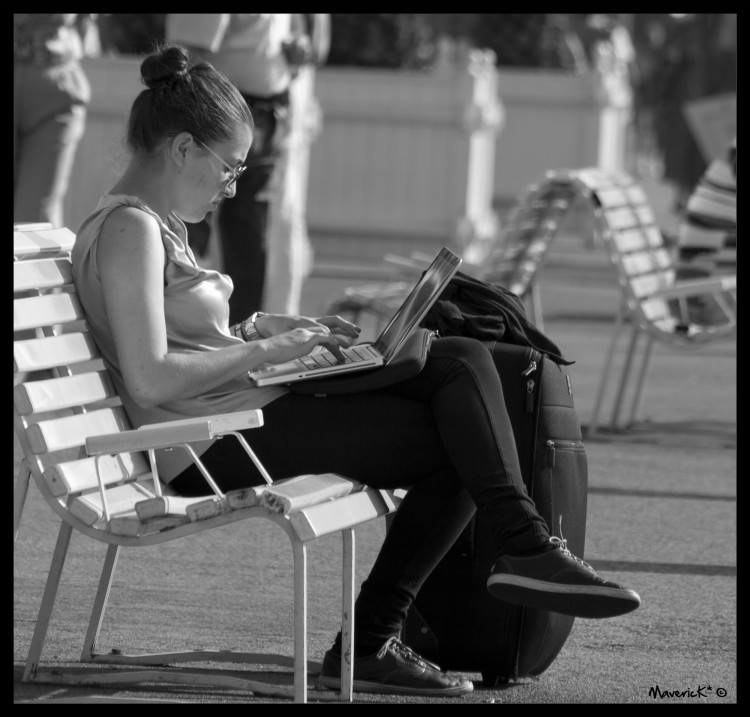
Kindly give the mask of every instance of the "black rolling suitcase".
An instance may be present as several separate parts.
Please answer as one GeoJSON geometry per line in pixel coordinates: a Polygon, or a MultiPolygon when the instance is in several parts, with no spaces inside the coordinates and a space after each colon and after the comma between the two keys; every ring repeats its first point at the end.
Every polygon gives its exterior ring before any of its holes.
{"type": "MultiPolygon", "coordinates": [[[[423,586],[405,623],[403,641],[426,658],[437,662],[443,669],[481,673],[485,686],[495,686],[520,677],[541,674],[556,658],[571,632],[574,617],[514,606],[493,598],[486,589],[486,582],[495,559],[488,527],[476,516],[423,586]]],[[[583,556],[585,537],[587,501],[587,461],[567,370],[533,348],[506,343],[485,342],[492,353],[501,378],[526,486],[552,534],[566,539],[569,548],[578,558],[583,556]]]]}

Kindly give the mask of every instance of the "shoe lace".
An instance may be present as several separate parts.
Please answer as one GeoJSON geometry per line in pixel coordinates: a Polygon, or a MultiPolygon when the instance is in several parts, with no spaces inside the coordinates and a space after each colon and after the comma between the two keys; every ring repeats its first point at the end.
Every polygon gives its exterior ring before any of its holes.
{"type": "Polygon", "coordinates": [[[430,668],[438,671],[442,671],[439,666],[424,659],[417,653],[402,642],[395,636],[391,636],[384,644],[378,653],[378,657],[382,658],[386,651],[390,648],[402,656],[406,660],[410,661],[422,667],[430,668]]]}
{"type": "Polygon", "coordinates": [[[555,545],[566,555],[593,573],[595,573],[594,567],[579,558],[570,551],[567,546],[567,540],[563,537],[562,528],[562,514],[559,519],[559,532],[561,537],[553,536],[550,537],[550,542],[555,545]]]}

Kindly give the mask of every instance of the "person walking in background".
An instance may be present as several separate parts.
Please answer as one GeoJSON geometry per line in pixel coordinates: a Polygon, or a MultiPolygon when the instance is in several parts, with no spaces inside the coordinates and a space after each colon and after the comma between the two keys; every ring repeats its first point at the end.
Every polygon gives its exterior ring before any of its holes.
{"type": "MultiPolygon", "coordinates": [[[[199,58],[208,62],[235,83],[251,110],[255,124],[255,137],[247,161],[247,170],[237,182],[235,197],[225,200],[216,215],[224,271],[233,279],[234,287],[230,300],[230,321],[239,322],[265,306],[264,297],[268,280],[269,256],[274,257],[272,283],[289,285],[285,296],[298,295],[307,262],[287,249],[287,261],[278,260],[273,252],[277,250],[283,256],[285,247],[292,247],[290,236],[304,230],[289,183],[291,122],[290,107],[291,85],[300,67],[313,59],[310,38],[299,21],[300,17],[289,14],[168,14],[166,24],[167,41],[181,43],[199,58]]],[[[205,225],[191,229],[205,232],[205,225]]]]}
{"type": "Polygon", "coordinates": [[[95,30],[94,16],[75,14],[35,14],[14,14],[13,138],[14,142],[14,222],[49,222],[57,227],[64,226],[63,203],[68,187],[77,147],[84,133],[87,108],[91,95],[91,88],[79,61],[85,55],[89,33],[95,30]]]}
{"type": "Polygon", "coordinates": [[[688,198],[705,172],[712,157],[705,157],[686,118],[685,106],[692,101],[737,91],[737,46],[736,13],[689,13],[668,15],[669,20],[651,34],[653,38],[641,51],[653,55],[651,67],[640,83],[639,96],[647,103],[652,119],[654,134],[662,160],[664,181],[673,187],[675,196],[673,211],[679,218],[684,214],[688,198]]]}
{"type": "Polygon", "coordinates": [[[308,235],[306,215],[309,148],[322,127],[322,113],[314,94],[315,67],[325,64],[330,46],[330,17],[326,14],[303,14],[294,16],[296,31],[310,37],[310,53],[305,64],[298,66],[290,92],[288,149],[279,160],[287,163],[286,168],[277,167],[278,175],[283,178],[279,191],[272,193],[269,199],[274,203],[268,211],[276,220],[270,223],[267,239],[267,264],[263,302],[263,309],[272,313],[296,314],[300,312],[303,283],[312,271],[313,251],[308,235]]]}

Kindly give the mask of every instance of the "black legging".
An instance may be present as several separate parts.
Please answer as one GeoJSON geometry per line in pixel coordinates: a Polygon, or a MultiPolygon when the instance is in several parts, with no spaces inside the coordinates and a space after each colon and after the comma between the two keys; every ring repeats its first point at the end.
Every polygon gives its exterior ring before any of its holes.
{"type": "MultiPolygon", "coordinates": [[[[549,532],[523,485],[516,448],[498,374],[489,351],[477,340],[448,336],[433,342],[429,358],[420,375],[376,392],[324,397],[287,394],[263,408],[265,426],[243,433],[272,477],[276,479],[304,473],[336,472],[376,488],[412,487],[395,515],[378,557],[356,600],[356,652],[361,655],[373,652],[390,636],[398,633],[419,588],[470,520],[476,508],[491,519],[498,553],[517,554],[547,543],[549,532]]],[[[264,482],[237,441],[226,439],[217,442],[200,458],[224,491],[264,482]]],[[[201,495],[207,492],[205,480],[193,465],[170,484],[182,495],[201,495]]]]}

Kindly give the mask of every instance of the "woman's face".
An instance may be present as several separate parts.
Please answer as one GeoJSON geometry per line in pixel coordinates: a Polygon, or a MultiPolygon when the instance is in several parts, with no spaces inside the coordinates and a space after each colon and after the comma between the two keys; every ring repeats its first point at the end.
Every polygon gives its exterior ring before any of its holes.
{"type": "Polygon", "coordinates": [[[203,143],[193,136],[187,148],[191,161],[186,163],[185,184],[185,192],[180,193],[180,206],[175,208],[175,213],[183,220],[192,223],[201,221],[206,214],[216,209],[224,199],[233,197],[236,192],[236,180],[244,170],[244,163],[252,142],[252,131],[244,124],[232,139],[220,142],[203,143]]]}

